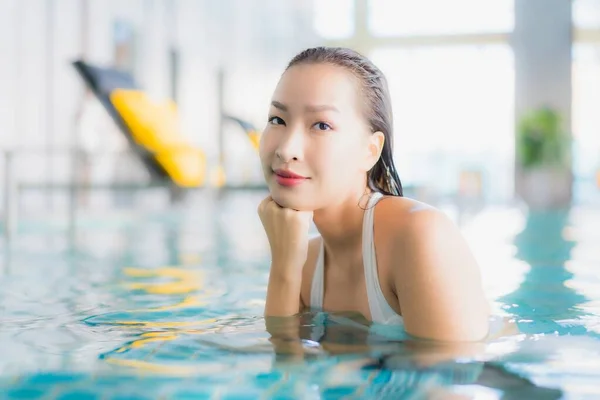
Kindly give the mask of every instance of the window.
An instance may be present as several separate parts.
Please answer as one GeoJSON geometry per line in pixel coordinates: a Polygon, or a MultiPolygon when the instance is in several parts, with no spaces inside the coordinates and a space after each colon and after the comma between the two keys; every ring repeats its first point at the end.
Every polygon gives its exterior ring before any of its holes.
{"type": "Polygon", "coordinates": [[[482,180],[484,195],[490,200],[505,200],[513,189],[514,131],[514,72],[512,51],[508,45],[466,46],[457,46],[377,49],[371,55],[372,59],[385,73],[390,85],[395,121],[395,158],[403,183],[430,188],[437,194],[456,194],[464,177],[479,175],[482,180]]]}
{"type": "Polygon", "coordinates": [[[369,0],[369,7],[368,26],[373,35],[378,36],[421,35],[435,35],[481,33],[493,33],[508,32],[512,30],[514,25],[514,0],[495,0],[491,1],[473,0],[369,0]]]}
{"type": "Polygon", "coordinates": [[[600,0],[575,0],[572,4],[573,23],[576,28],[583,29],[600,29],[600,0]]]}
{"type": "Polygon", "coordinates": [[[574,197],[577,202],[589,202],[598,201],[600,195],[600,147],[600,43],[597,44],[574,44],[573,55],[573,98],[572,121],[574,143],[573,148],[574,197]]]}
{"type": "Polygon", "coordinates": [[[318,35],[325,39],[342,39],[350,37],[354,34],[354,0],[314,0],[314,26],[318,35]]]}

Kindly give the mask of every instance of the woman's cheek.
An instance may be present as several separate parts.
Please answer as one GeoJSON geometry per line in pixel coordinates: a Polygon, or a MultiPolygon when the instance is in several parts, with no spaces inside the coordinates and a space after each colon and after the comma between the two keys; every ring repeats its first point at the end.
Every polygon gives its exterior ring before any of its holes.
{"type": "Polygon", "coordinates": [[[269,155],[273,152],[272,149],[273,145],[272,140],[272,135],[270,135],[269,131],[270,130],[266,129],[261,136],[259,144],[259,157],[265,162],[271,159],[269,155]]]}

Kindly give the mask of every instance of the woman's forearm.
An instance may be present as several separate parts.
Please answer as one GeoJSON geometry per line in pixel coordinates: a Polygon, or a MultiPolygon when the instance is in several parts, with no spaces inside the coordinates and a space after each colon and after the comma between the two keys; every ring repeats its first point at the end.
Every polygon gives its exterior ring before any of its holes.
{"type": "Polygon", "coordinates": [[[283,271],[284,269],[272,264],[268,285],[265,309],[265,316],[291,316],[300,312],[300,304],[301,276],[292,276],[280,274],[276,271],[283,271]]]}

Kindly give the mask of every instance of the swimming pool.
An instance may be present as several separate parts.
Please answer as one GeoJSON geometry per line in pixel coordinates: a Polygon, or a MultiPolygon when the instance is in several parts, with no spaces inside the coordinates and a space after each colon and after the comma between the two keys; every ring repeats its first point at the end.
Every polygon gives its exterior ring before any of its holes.
{"type": "Polygon", "coordinates": [[[21,232],[9,249],[2,243],[0,290],[0,398],[121,399],[243,399],[426,398],[539,399],[600,397],[600,232],[600,210],[577,208],[567,211],[528,215],[516,208],[492,207],[461,217],[461,226],[482,266],[486,290],[497,314],[516,320],[521,331],[490,341],[482,352],[428,366],[417,364],[402,339],[368,334],[354,318],[316,313],[303,315],[298,321],[302,337],[282,343],[290,349],[303,349],[304,356],[295,351],[275,355],[262,315],[268,272],[268,246],[255,211],[262,192],[232,192],[220,197],[198,193],[187,201],[187,206],[165,211],[141,207],[79,213],[76,233],[65,232],[63,215],[21,220],[21,232]],[[327,332],[329,344],[313,340],[315,332],[327,332]]]}

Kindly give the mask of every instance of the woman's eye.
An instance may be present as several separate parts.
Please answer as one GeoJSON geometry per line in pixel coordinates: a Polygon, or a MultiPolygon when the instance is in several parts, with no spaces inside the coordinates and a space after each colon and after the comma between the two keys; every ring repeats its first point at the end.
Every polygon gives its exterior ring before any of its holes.
{"type": "Polygon", "coordinates": [[[322,130],[324,131],[333,129],[331,127],[331,126],[326,123],[322,122],[319,122],[314,125],[318,130],[322,130]]]}
{"type": "Polygon", "coordinates": [[[268,121],[270,124],[277,125],[285,125],[285,123],[281,118],[274,116],[275,117],[270,117],[268,121]]]}

